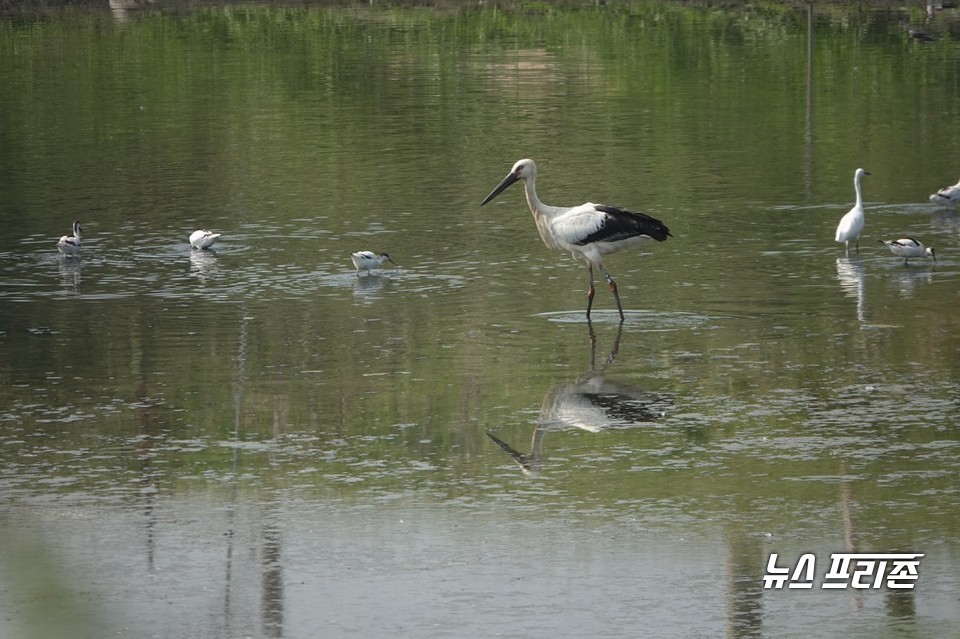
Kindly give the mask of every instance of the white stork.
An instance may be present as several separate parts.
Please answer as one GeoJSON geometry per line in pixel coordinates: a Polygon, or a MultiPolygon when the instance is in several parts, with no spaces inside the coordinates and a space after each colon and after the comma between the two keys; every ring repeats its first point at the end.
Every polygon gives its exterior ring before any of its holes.
{"type": "Polygon", "coordinates": [[[568,251],[575,257],[579,254],[586,260],[589,274],[587,317],[589,318],[595,293],[593,269],[596,265],[606,278],[616,302],[622,323],[624,316],[616,284],[604,266],[602,256],[630,248],[634,248],[651,239],[662,242],[671,236],[669,229],[659,220],[648,215],[617,207],[588,203],[573,207],[561,207],[546,205],[539,200],[535,188],[537,169],[532,159],[521,159],[515,163],[510,171],[494,190],[481,203],[482,207],[515,182],[523,180],[527,202],[535,221],[541,238],[547,247],[568,251]]]}

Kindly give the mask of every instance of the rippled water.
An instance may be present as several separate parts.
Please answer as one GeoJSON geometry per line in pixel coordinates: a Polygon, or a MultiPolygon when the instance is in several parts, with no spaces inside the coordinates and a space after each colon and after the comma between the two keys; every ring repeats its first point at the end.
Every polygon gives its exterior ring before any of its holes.
{"type": "Polygon", "coordinates": [[[815,68],[807,75],[805,14],[710,11],[647,3],[643,8],[544,13],[202,8],[180,14],[92,12],[3,20],[0,41],[0,124],[0,376],[0,627],[4,636],[106,636],[638,636],[809,636],[823,631],[873,637],[950,635],[957,621],[958,323],[957,212],[928,205],[926,194],[957,179],[943,149],[957,146],[956,15],[945,12],[927,26],[938,40],[919,45],[900,26],[913,15],[816,13],[815,68]],[[626,309],[622,326],[607,287],[598,287],[592,324],[585,321],[584,265],[542,247],[517,185],[481,209],[477,204],[523,155],[538,159],[541,198],[562,205],[589,199],[642,208],[669,224],[671,240],[608,259],[626,309]],[[916,590],[764,590],[762,578],[771,551],[789,559],[815,552],[822,572],[834,552],[925,552],[916,590]],[[837,220],[851,205],[853,169],[866,165],[867,227],[859,253],[848,255],[831,240],[837,220]],[[937,247],[938,261],[903,264],[876,241],[905,234],[937,247]],[[388,251],[400,266],[357,277],[348,254],[363,250],[388,251]],[[82,258],[62,258],[54,245],[76,217],[85,225],[82,258]],[[201,226],[224,234],[212,251],[192,251],[186,237],[201,226]]]}

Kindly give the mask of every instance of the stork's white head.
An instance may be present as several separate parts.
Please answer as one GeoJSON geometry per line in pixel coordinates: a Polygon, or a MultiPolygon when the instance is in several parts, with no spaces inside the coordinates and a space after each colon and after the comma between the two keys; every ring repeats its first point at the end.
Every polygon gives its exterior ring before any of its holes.
{"type": "Polygon", "coordinates": [[[531,181],[535,179],[537,170],[536,165],[532,159],[521,159],[514,164],[511,170],[498,185],[481,203],[481,207],[493,199],[511,185],[519,180],[531,181]]]}
{"type": "Polygon", "coordinates": [[[517,161],[511,169],[511,173],[515,174],[518,179],[527,179],[535,177],[537,172],[536,164],[532,159],[526,158],[517,161]]]}

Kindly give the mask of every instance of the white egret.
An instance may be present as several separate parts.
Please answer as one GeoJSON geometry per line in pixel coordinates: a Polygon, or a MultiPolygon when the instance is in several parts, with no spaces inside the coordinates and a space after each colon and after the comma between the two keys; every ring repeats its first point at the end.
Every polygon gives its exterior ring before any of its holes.
{"type": "Polygon", "coordinates": [[[855,173],[854,182],[856,197],[855,205],[842,218],[836,230],[835,241],[845,243],[845,247],[847,252],[849,251],[849,242],[855,239],[857,252],[859,252],[859,238],[864,226],[865,219],[861,188],[861,180],[864,175],[870,175],[870,173],[859,167],[855,173]]]}

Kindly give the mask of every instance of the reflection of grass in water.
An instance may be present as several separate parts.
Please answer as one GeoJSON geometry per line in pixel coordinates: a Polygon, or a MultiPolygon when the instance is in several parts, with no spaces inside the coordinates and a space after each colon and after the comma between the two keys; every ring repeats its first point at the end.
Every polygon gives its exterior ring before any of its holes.
{"type": "Polygon", "coordinates": [[[0,634],[4,636],[37,639],[96,636],[95,628],[101,627],[99,610],[95,601],[80,598],[77,585],[64,568],[64,559],[37,534],[28,517],[25,522],[22,512],[16,515],[17,527],[7,525],[0,529],[0,585],[4,592],[5,607],[1,608],[0,634]]]}

